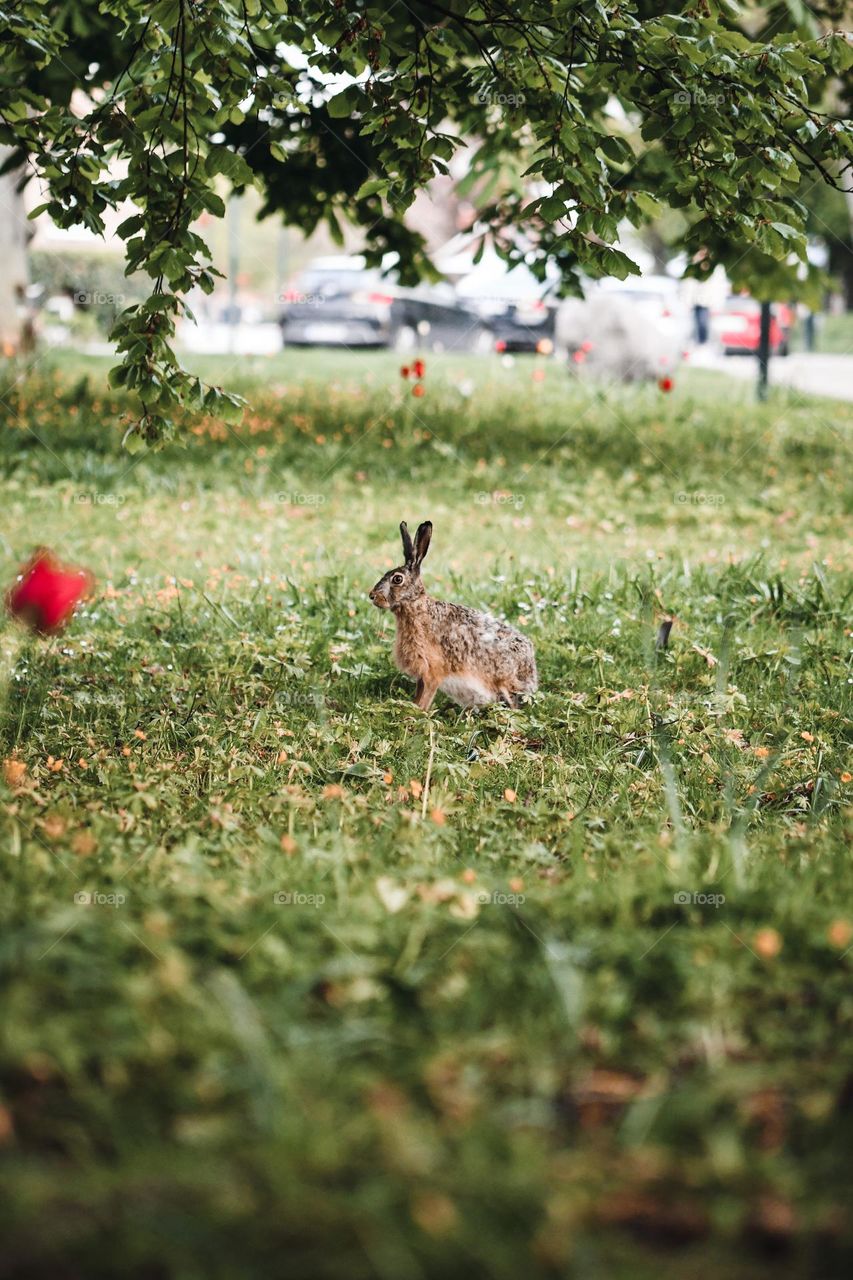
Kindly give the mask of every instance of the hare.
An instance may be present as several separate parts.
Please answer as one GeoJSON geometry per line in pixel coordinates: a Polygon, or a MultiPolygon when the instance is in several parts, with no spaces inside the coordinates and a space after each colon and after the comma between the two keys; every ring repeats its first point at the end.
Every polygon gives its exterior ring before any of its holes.
{"type": "Polygon", "coordinates": [[[392,610],[396,620],[395,662],[399,669],[416,680],[415,704],[428,711],[438,690],[466,709],[501,701],[510,706],[537,690],[538,678],[533,648],[528,638],[503,621],[471,608],[435,599],[426,593],[421,578],[421,566],[430,544],[433,523],[426,521],[419,526],[413,543],[405,521],[400,524],[405,564],[386,573],[368,594],[376,608],[392,610]]]}

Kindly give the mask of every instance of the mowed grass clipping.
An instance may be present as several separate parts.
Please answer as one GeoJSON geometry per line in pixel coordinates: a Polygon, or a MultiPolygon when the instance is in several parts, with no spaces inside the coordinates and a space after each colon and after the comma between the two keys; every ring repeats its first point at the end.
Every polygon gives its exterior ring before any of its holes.
{"type": "Polygon", "coordinates": [[[3,1274],[24,1276],[412,1278],[842,1275],[850,1252],[844,1195],[853,1125],[850,1069],[853,961],[850,606],[851,407],[786,397],[756,408],[745,388],[695,373],[674,390],[595,391],[546,361],[429,360],[420,399],[390,357],[290,353],[271,361],[209,362],[206,369],[251,399],[242,425],[199,424],[185,449],[130,457],[119,448],[125,412],[96,360],[1,378],[2,582],[42,542],[94,570],[99,591],[61,638],[31,641],[10,623],[2,635],[2,977],[6,1004],[0,1051],[3,1274]],[[391,661],[392,620],[371,608],[365,593],[399,555],[399,519],[436,524],[424,577],[430,591],[507,616],[535,641],[542,689],[531,707],[466,715],[441,698],[424,717],[391,661]],[[675,618],[666,649],[655,642],[667,618],[675,618]]]}

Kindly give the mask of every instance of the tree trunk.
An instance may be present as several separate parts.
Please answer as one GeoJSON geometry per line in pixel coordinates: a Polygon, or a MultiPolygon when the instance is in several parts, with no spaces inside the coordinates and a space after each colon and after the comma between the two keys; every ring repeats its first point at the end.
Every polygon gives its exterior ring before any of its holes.
{"type": "MultiPolygon", "coordinates": [[[[27,318],[25,292],[28,282],[27,245],[28,241],[26,212],[22,194],[16,189],[21,177],[21,170],[0,175],[0,352],[12,356],[32,343],[31,325],[27,318]]],[[[11,152],[5,147],[0,147],[0,166],[11,152]]]]}

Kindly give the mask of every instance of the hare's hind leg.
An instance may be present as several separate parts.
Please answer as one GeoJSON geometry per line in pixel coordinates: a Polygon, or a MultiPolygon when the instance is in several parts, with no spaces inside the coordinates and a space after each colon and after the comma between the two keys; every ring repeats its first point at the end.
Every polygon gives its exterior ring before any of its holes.
{"type": "Polygon", "coordinates": [[[438,682],[431,680],[428,682],[421,678],[417,681],[415,697],[414,700],[415,704],[425,711],[429,710],[438,688],[438,682]]]}

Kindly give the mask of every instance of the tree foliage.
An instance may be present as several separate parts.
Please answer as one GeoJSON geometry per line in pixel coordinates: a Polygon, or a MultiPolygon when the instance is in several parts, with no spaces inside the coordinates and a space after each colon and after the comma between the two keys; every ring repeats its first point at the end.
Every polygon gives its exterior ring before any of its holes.
{"type": "Polygon", "coordinates": [[[130,206],[121,227],[129,271],[143,271],[152,281],[149,298],[124,310],[113,331],[121,357],[112,381],[138,392],[142,411],[129,439],[154,442],[169,438],[181,413],[200,409],[229,419],[241,414],[241,401],[181,370],[172,351],[176,317],[188,314],[187,294],[214,289],[216,274],[196,225],[200,214],[223,215],[222,185],[262,187],[265,211],[310,231],[322,221],[338,236],[344,218],[362,227],[372,261],[396,252],[404,279],[429,271],[421,240],[402,221],[418,190],[466,151],[466,183],[483,226],[509,261],[523,257],[538,271],[555,262],[569,291],[584,278],[637,270],[617,245],[619,223],[643,224],[662,204],[688,210],[687,251],[708,250],[696,267],[722,260],[738,281],[759,290],[770,265],[804,253],[804,209],[794,196],[804,173],[849,186],[853,128],[814,107],[819,86],[853,65],[853,46],[841,32],[752,36],[738,26],[735,4],[709,0],[660,13],[641,3],[605,4],[597,0],[412,0],[391,7],[381,0],[88,0],[44,6],[35,0],[0,0],[0,140],[16,147],[13,161],[40,172],[48,193],[44,207],[56,223],[102,232],[107,209],[130,206]]]}

